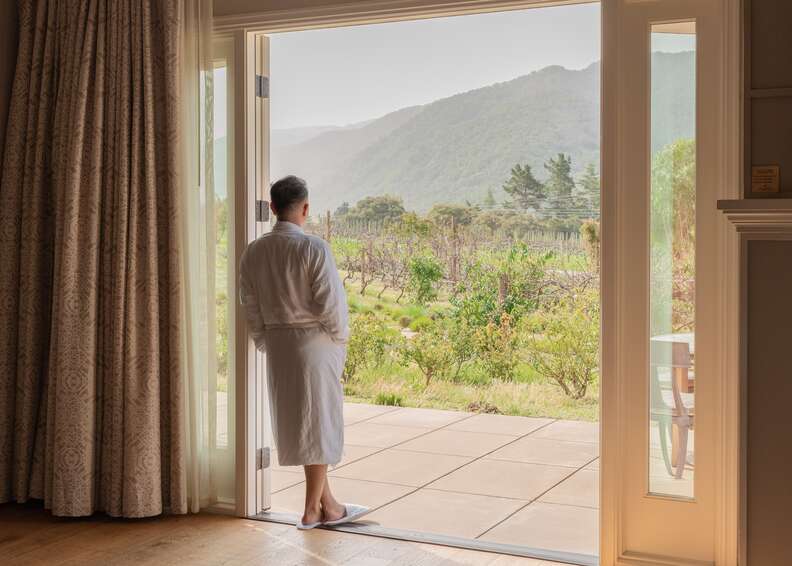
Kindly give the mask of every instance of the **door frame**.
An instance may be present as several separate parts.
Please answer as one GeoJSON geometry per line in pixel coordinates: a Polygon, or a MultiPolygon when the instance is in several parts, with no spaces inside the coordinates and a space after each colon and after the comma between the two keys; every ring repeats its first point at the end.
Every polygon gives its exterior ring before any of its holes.
{"type": "MultiPolygon", "coordinates": [[[[620,264],[622,224],[620,202],[626,188],[619,162],[631,149],[619,141],[618,126],[624,115],[623,102],[619,100],[619,59],[622,47],[618,30],[623,8],[633,4],[656,4],[675,0],[602,0],[601,186],[611,188],[603,192],[601,203],[602,231],[602,298],[600,436],[602,469],[609,472],[601,474],[600,549],[601,564],[672,564],[677,566],[700,563],[679,558],[654,556],[624,548],[621,534],[622,522],[620,460],[624,446],[620,407],[626,379],[618,353],[628,337],[620,335],[619,317],[627,315],[617,307],[626,297],[616,275],[620,264]]],[[[418,0],[363,0],[311,8],[282,9],[217,17],[214,22],[215,34],[235,37],[237,77],[236,102],[235,130],[238,149],[255,147],[255,132],[250,131],[255,113],[253,89],[255,34],[323,28],[595,2],[591,0],[438,0],[431,3],[418,0]]],[[[720,360],[720,377],[713,401],[719,405],[713,420],[719,425],[714,447],[717,473],[713,479],[717,495],[716,532],[712,563],[737,565],[740,529],[740,395],[738,346],[739,302],[738,242],[725,220],[717,228],[717,262],[724,285],[718,301],[723,314],[713,357],[720,360]]],[[[720,90],[722,97],[718,123],[724,139],[717,150],[719,155],[717,199],[733,199],[742,197],[743,164],[742,107],[742,0],[720,0],[722,26],[720,40],[722,68],[720,90]]],[[[251,353],[243,316],[238,311],[237,340],[237,515],[248,516],[255,512],[255,413],[256,383],[249,370],[255,364],[255,352],[251,353]]],[[[255,168],[250,151],[237,151],[234,157],[237,175],[238,213],[241,228],[250,225],[255,191],[255,168]]],[[[239,227],[235,236],[240,250],[254,236],[239,227]]]]}

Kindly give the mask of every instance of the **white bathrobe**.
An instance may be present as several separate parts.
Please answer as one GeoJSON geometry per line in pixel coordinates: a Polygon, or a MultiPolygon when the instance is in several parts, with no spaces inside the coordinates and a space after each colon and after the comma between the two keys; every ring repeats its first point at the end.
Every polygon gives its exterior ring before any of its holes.
{"type": "Polygon", "coordinates": [[[343,389],[340,381],[345,361],[348,332],[348,310],[345,292],[329,245],[322,239],[305,233],[297,224],[278,221],[270,232],[251,243],[242,255],[240,267],[240,298],[245,311],[250,333],[258,349],[267,353],[267,376],[274,437],[280,465],[336,464],[341,460],[343,447],[343,389]]]}

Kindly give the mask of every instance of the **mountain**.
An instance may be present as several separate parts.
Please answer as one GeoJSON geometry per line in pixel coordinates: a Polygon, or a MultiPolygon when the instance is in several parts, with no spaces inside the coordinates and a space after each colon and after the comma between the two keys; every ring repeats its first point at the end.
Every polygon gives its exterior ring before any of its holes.
{"type": "MultiPolygon", "coordinates": [[[[401,196],[407,209],[425,211],[437,202],[481,202],[490,188],[500,202],[504,198],[501,188],[515,163],[530,164],[538,179],[545,179],[544,161],[560,152],[571,155],[574,175],[579,175],[588,163],[598,163],[600,139],[599,115],[600,101],[600,65],[595,63],[582,70],[569,70],[559,66],[552,66],[512,80],[448,97],[423,106],[405,108],[357,127],[322,132],[298,144],[272,147],[272,179],[292,173],[305,178],[309,184],[314,212],[332,210],[345,201],[352,204],[364,196],[388,194],[401,196]]],[[[658,148],[679,137],[692,135],[694,109],[690,107],[690,73],[695,71],[693,53],[654,54],[660,80],[653,88],[653,107],[680,119],[655,124],[651,146],[658,148]]]]}

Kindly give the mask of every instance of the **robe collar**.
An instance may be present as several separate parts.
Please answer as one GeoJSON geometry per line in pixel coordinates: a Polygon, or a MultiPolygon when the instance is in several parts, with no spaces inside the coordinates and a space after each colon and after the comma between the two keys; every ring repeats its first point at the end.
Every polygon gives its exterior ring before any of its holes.
{"type": "Polygon", "coordinates": [[[303,228],[296,224],[288,221],[277,220],[272,229],[274,231],[291,232],[298,233],[302,233],[304,232],[303,228]]]}

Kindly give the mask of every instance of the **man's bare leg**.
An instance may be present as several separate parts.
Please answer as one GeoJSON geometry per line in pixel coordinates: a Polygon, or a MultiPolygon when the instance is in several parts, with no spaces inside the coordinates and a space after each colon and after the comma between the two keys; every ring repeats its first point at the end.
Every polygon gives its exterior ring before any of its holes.
{"type": "Polygon", "coordinates": [[[322,521],[331,521],[339,519],[345,515],[345,507],[335,499],[330,489],[329,478],[325,478],[324,489],[321,496],[322,516],[322,521]]]}
{"type": "Polygon", "coordinates": [[[325,488],[326,482],[327,465],[305,465],[304,470],[306,479],[305,506],[302,522],[306,524],[317,522],[322,520],[322,515],[321,500],[325,488]]]}

